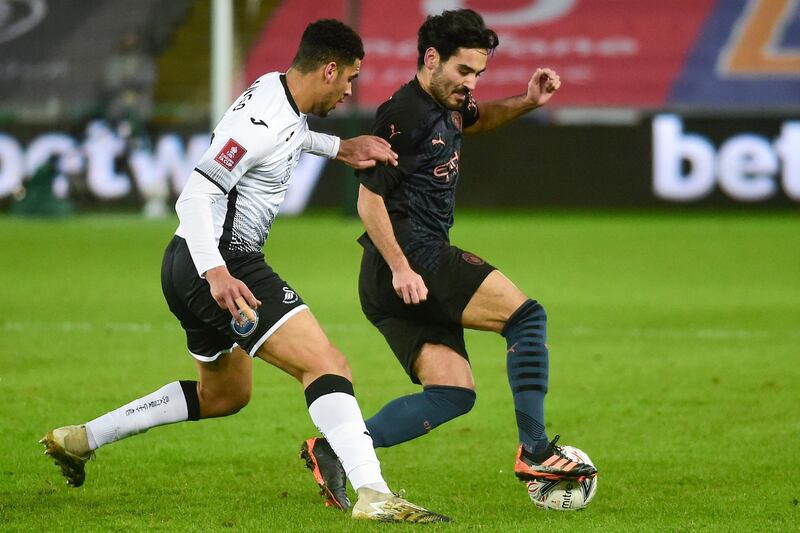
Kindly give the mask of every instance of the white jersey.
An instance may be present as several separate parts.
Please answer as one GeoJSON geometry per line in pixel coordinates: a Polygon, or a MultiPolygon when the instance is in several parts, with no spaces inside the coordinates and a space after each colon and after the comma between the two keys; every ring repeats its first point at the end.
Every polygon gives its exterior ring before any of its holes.
{"type": "Polygon", "coordinates": [[[201,276],[209,269],[224,264],[223,258],[261,251],[272,224],[284,199],[292,175],[302,151],[333,157],[338,153],[339,141],[337,137],[311,132],[308,128],[306,115],[300,112],[289,91],[284,74],[273,72],[260,77],[230,106],[215,129],[210,146],[198,163],[176,205],[180,221],[176,234],[186,239],[196,268],[201,276]]]}

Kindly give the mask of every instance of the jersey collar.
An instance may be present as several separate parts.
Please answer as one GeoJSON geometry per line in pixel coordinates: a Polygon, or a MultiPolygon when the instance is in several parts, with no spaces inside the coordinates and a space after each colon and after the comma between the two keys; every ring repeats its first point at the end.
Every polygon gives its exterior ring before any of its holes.
{"type": "Polygon", "coordinates": [[[299,116],[302,116],[293,97],[288,87],[285,73],[281,73],[279,77],[282,85],[284,89],[286,97],[288,101],[295,113],[299,116]]]}

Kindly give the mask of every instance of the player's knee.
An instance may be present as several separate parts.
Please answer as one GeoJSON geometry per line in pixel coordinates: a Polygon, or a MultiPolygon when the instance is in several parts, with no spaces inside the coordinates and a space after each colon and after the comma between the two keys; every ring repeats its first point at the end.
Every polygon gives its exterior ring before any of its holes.
{"type": "Polygon", "coordinates": [[[347,360],[342,352],[330,343],[320,347],[314,347],[306,360],[310,362],[307,372],[316,375],[332,374],[342,376],[352,381],[352,374],[347,360]]]}
{"type": "Polygon", "coordinates": [[[475,391],[469,388],[450,386],[440,386],[425,386],[424,393],[429,400],[437,407],[436,411],[439,418],[436,425],[439,425],[447,421],[467,413],[473,408],[476,400],[476,395],[475,391]]]}
{"type": "Polygon", "coordinates": [[[515,331],[526,327],[527,325],[534,324],[541,328],[546,327],[547,315],[543,306],[537,300],[528,299],[510,315],[505,324],[501,333],[506,338],[515,331]]]}
{"type": "Polygon", "coordinates": [[[216,391],[205,389],[201,386],[199,392],[199,399],[201,406],[201,412],[204,417],[219,417],[232,415],[237,413],[247,405],[251,398],[251,386],[231,387],[223,391],[216,391]]]}

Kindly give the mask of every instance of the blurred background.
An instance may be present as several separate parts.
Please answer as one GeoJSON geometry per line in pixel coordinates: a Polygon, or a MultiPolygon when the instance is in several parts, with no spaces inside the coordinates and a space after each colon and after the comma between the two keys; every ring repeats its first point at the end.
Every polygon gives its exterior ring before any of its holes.
{"type": "MultiPolygon", "coordinates": [[[[426,16],[449,8],[468,7],[479,11],[500,37],[500,45],[475,93],[479,101],[522,93],[534,68],[547,65],[560,72],[563,88],[548,106],[501,130],[465,140],[459,198],[460,206],[522,209],[542,207],[597,208],[796,208],[800,202],[800,3],[794,0],[673,0],[665,3],[636,0],[327,0],[92,0],[0,0],[0,211],[23,215],[57,215],[96,210],[140,210],[152,218],[166,215],[199,156],[205,151],[213,125],[235,96],[262,73],[287,69],[306,23],[329,16],[346,21],[361,33],[367,53],[353,99],[324,120],[312,119],[312,128],[349,137],[367,131],[377,106],[415,74],[416,30],[426,16]]],[[[310,155],[302,160],[282,213],[295,214],[311,206],[353,211],[354,179],[347,169],[310,155]]]]}

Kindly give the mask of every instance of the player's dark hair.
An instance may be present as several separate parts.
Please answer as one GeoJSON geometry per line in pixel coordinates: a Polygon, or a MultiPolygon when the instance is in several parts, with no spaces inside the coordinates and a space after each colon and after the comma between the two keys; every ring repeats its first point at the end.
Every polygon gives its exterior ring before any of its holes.
{"type": "Polygon", "coordinates": [[[418,68],[422,67],[426,50],[431,47],[435,48],[439,54],[442,61],[446,61],[455,53],[458,48],[474,48],[487,49],[490,55],[499,44],[499,38],[493,30],[487,28],[482,17],[476,12],[470,9],[444,10],[440,15],[428,16],[418,32],[418,68]]]}
{"type": "Polygon", "coordinates": [[[299,47],[291,67],[303,73],[310,72],[329,62],[335,62],[339,65],[346,66],[354,64],[357,59],[363,59],[364,55],[363,43],[359,35],[351,28],[336,19],[322,19],[308,25],[303,33],[299,47]]]}

